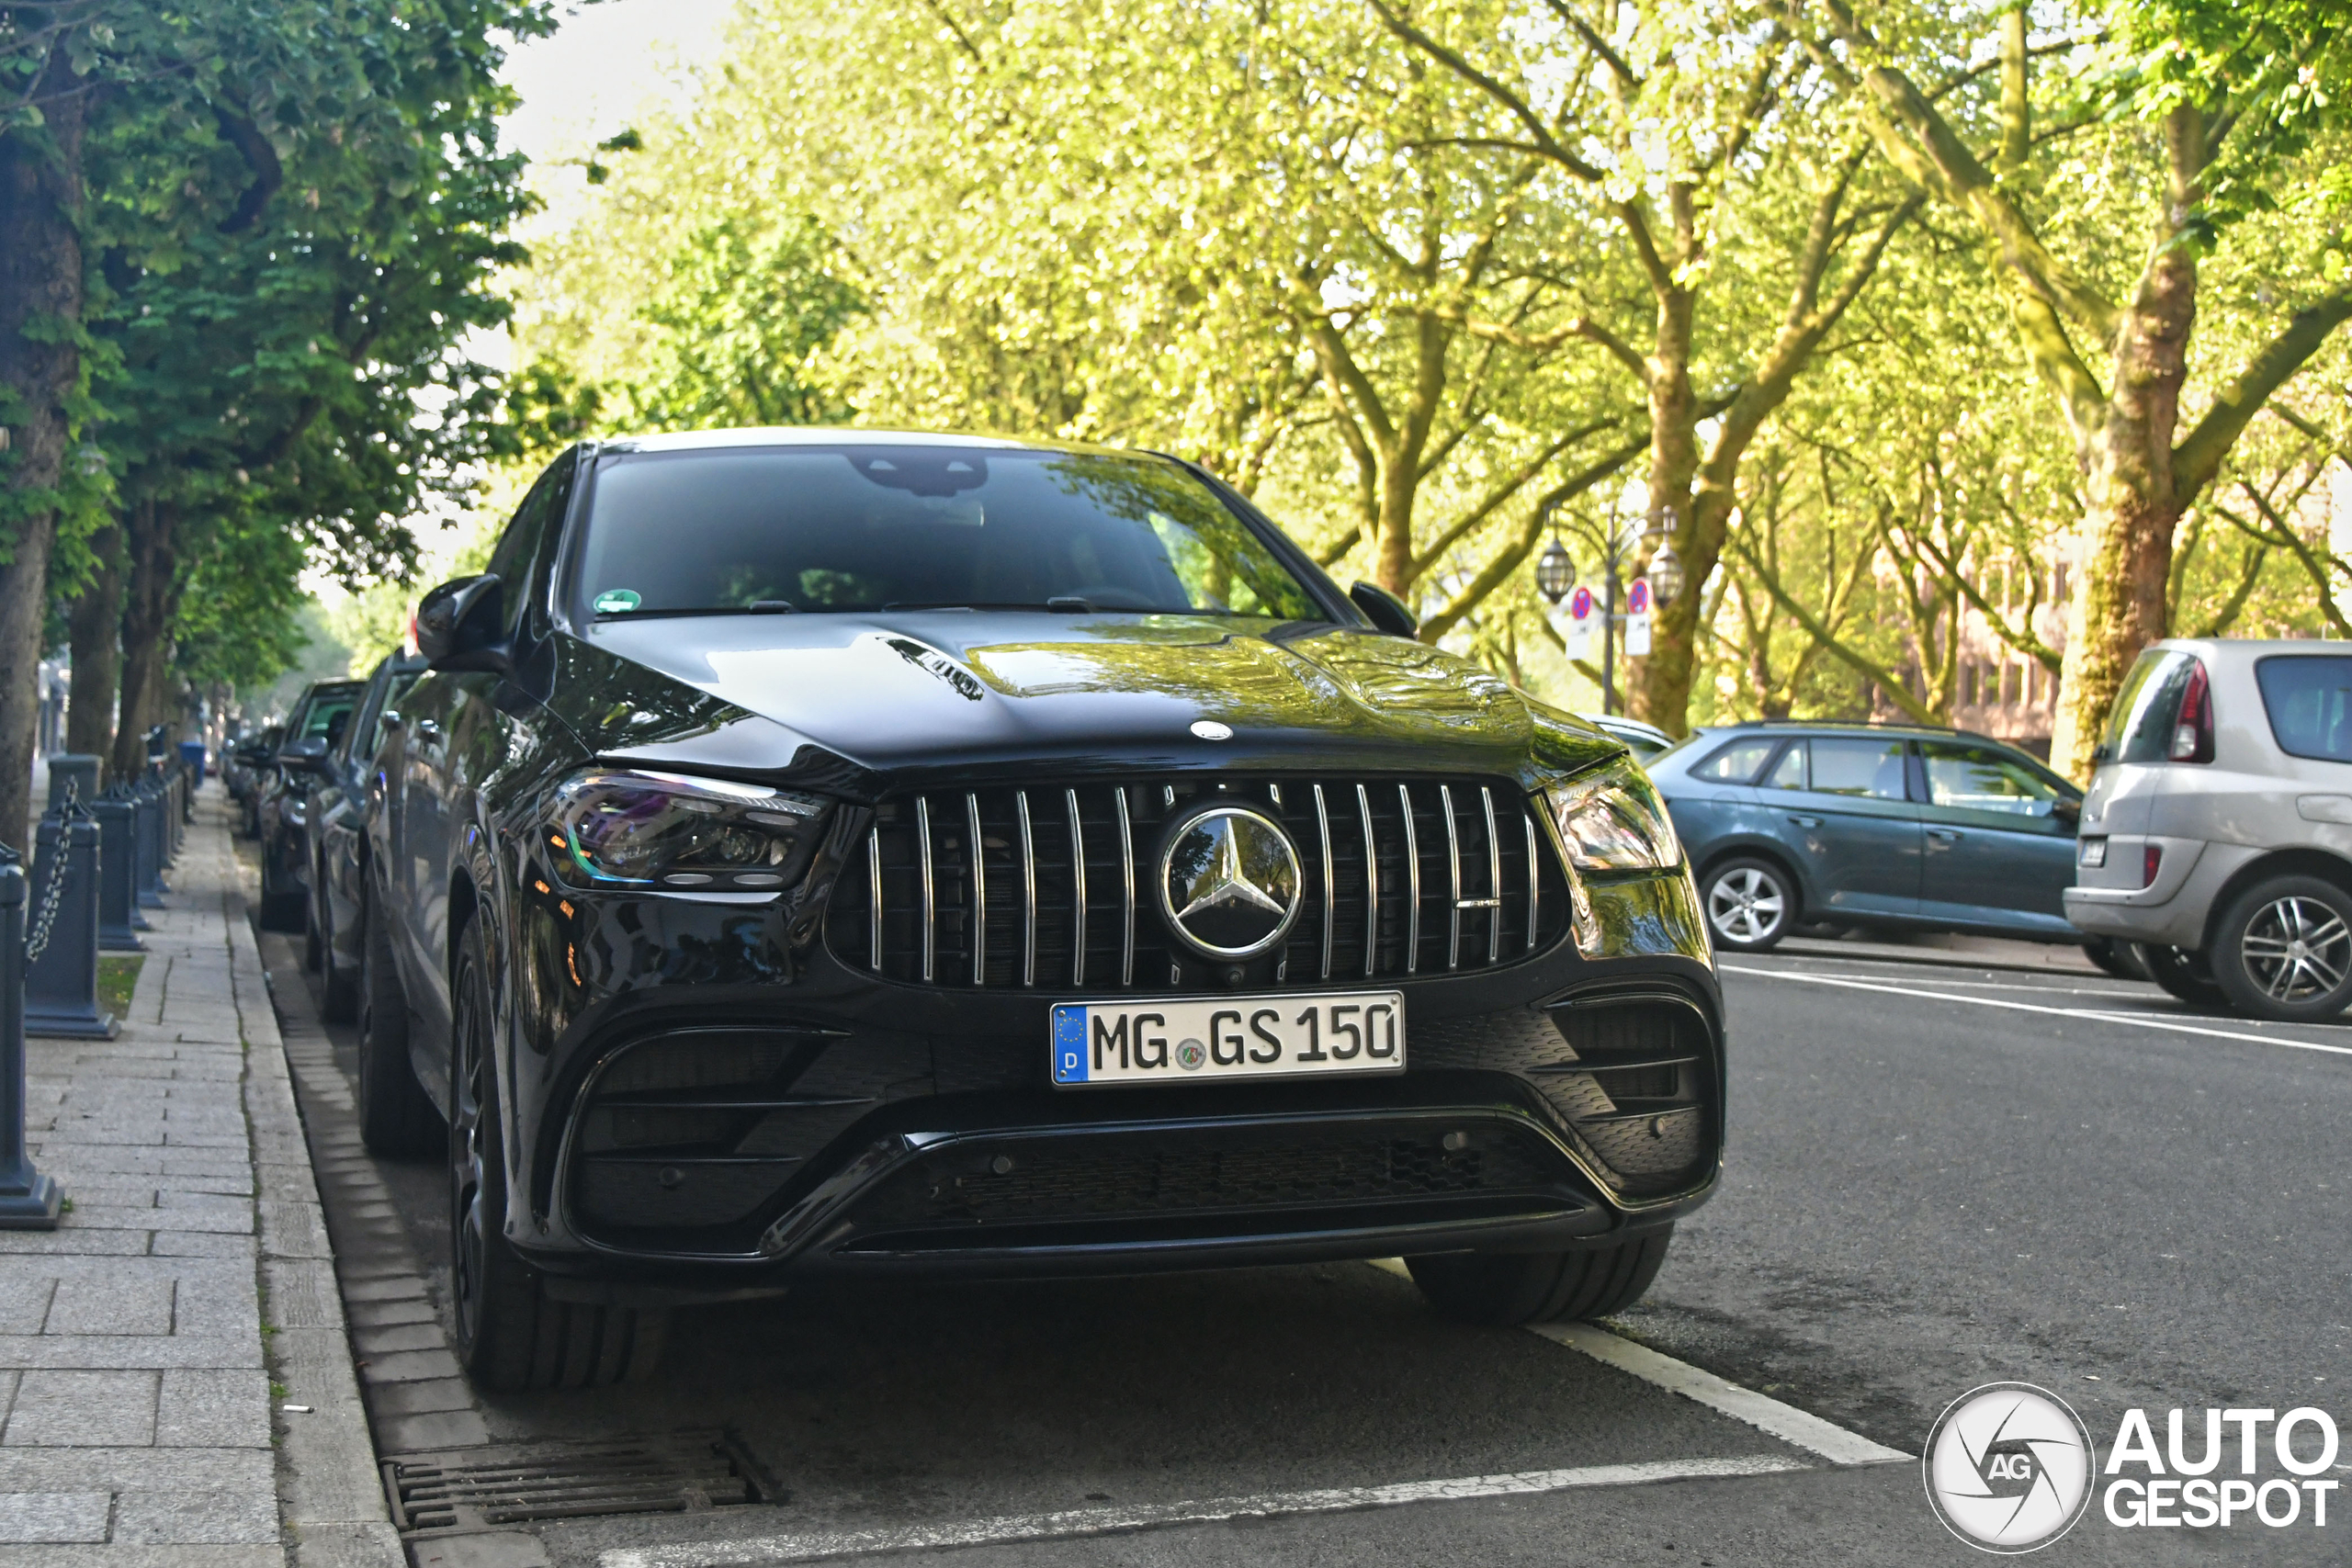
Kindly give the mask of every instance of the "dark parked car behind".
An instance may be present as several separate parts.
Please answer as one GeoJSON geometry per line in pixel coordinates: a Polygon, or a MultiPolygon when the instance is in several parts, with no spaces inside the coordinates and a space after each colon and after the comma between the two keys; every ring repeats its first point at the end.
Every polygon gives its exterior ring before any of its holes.
{"type": "Polygon", "coordinates": [[[305,775],[290,783],[304,793],[301,811],[308,898],[306,964],[323,976],[323,1011],[331,1021],[350,1021],[357,1016],[365,936],[363,899],[369,787],[385,714],[425,667],[423,659],[397,653],[379,662],[363,687],[351,718],[340,735],[305,775]]]}
{"type": "Polygon", "coordinates": [[[1985,737],[1920,727],[1770,724],[1708,730],[1647,764],[1694,866],[1708,922],[1717,946],[1755,952],[1774,946],[1799,922],[1959,930],[2070,942],[2080,939],[2064,917],[2062,892],[2072,884],[2081,793],[2030,755],[1985,737]]]}
{"type": "Polygon", "coordinates": [[[265,930],[303,931],[308,903],[307,787],[313,771],[345,732],[364,683],[353,680],[312,682],[299,697],[288,719],[277,753],[259,770],[254,813],[256,835],[261,841],[260,921],[265,930]]]}
{"type": "Polygon", "coordinates": [[[1375,588],[1343,592],[1246,502],[1193,466],[1147,455],[963,438],[804,431],[662,436],[572,448],[534,484],[481,576],[443,585],[420,606],[419,639],[435,667],[405,695],[381,756],[368,916],[398,967],[368,998],[362,1108],[373,1139],[431,1141],[447,1107],[455,1335],[463,1364],[492,1386],[592,1382],[644,1368],[665,1302],[820,1277],[1129,1271],[1399,1255],[1440,1309],[1487,1323],[1587,1316],[1620,1309],[1647,1289],[1675,1223],[1713,1191],[1724,1129],[1721,1006],[1694,897],[1662,806],[1621,744],[1412,637],[1411,616],[1375,588]]]}
{"type": "Polygon", "coordinates": [[[273,724],[237,738],[228,749],[222,766],[224,787],[239,807],[238,831],[248,838],[258,836],[258,802],[263,775],[274,763],[284,731],[283,724],[273,724]]]}

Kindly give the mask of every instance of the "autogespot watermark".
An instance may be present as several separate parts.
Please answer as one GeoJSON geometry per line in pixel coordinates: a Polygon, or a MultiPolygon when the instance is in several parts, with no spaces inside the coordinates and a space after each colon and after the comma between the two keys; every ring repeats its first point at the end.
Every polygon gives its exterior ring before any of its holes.
{"type": "Polygon", "coordinates": [[[1927,1495],[1938,1518],[1960,1539],[1985,1551],[2011,1554],[2033,1551],[2061,1538],[2084,1517],[2097,1494],[2106,1523],[2117,1528],[2327,1528],[2340,1438],[2335,1418],[2321,1409],[2220,1408],[2163,1413],[2164,1440],[2144,1408],[2124,1411],[2102,1468],[2086,1424],[2064,1400],[2035,1385],[2006,1382],[1973,1389],[1947,1407],[1931,1430],[1922,1462],[1927,1495]]]}

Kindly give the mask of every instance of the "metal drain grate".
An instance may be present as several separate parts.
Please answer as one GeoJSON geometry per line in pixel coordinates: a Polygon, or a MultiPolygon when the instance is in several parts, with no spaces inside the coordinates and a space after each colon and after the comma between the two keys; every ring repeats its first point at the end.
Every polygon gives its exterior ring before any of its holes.
{"type": "Polygon", "coordinates": [[[405,1534],[462,1532],[522,1522],[644,1512],[693,1512],[728,1506],[782,1500],[780,1493],[732,1434],[709,1430],[639,1439],[492,1446],[390,1457],[381,1464],[395,1526],[405,1534]]]}

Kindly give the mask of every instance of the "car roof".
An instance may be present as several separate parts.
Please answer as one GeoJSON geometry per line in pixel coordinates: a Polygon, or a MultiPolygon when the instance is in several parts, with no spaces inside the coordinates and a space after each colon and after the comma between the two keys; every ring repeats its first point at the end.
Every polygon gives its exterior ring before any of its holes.
{"type": "Polygon", "coordinates": [[[2243,659],[2254,659],[2275,654],[2321,654],[2352,658],[2352,644],[2345,641],[2301,638],[2264,639],[2238,638],[2168,638],[2150,646],[2154,649],[2194,652],[2204,657],[2243,659]]]}
{"type": "Polygon", "coordinates": [[[1028,451],[1099,454],[1124,457],[1159,457],[1157,453],[1080,443],[1010,437],[972,433],[946,433],[903,429],[763,426],[639,434],[613,438],[601,444],[602,451],[667,452],[762,446],[919,446],[990,451],[1028,451]]]}

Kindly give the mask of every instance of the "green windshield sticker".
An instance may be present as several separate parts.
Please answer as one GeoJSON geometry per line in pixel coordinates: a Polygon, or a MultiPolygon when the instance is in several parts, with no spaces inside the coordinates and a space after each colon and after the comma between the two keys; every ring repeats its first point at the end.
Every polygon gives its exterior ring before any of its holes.
{"type": "Polygon", "coordinates": [[[623,589],[606,591],[597,595],[592,604],[597,614],[622,614],[633,611],[641,604],[641,595],[632,591],[623,589]]]}

